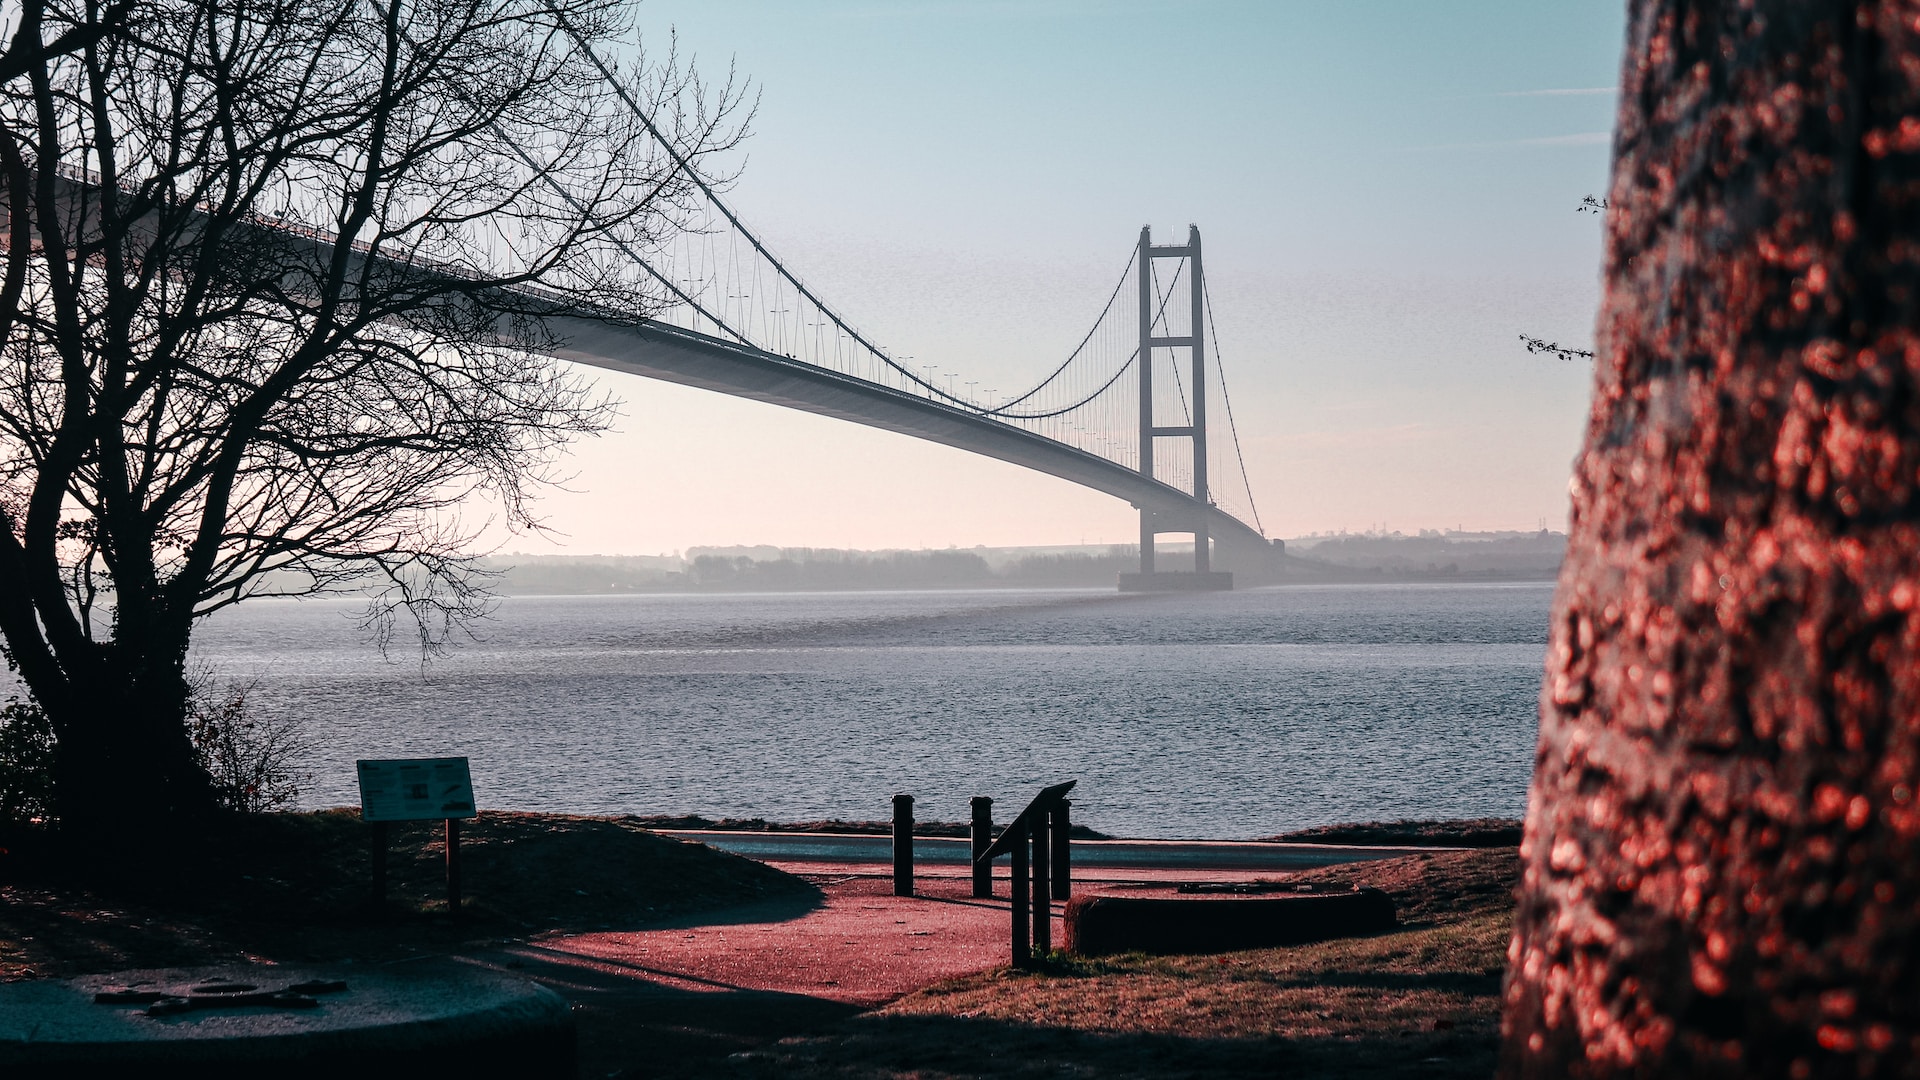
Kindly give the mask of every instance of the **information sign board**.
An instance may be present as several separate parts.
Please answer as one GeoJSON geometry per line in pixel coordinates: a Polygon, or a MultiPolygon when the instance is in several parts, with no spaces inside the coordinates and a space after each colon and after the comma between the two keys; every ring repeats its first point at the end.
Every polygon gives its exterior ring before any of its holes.
{"type": "Polygon", "coordinates": [[[426,759],[358,760],[357,765],[363,820],[372,822],[413,820],[470,818],[476,815],[467,757],[426,759]]]}

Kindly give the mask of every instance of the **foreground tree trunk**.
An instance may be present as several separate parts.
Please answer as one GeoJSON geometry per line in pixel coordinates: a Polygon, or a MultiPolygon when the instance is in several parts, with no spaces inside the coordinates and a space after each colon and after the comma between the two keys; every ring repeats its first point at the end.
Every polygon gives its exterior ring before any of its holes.
{"type": "MultiPolygon", "coordinates": [[[[54,757],[54,809],[64,834],[84,850],[125,854],[151,850],[151,827],[190,825],[209,816],[215,808],[214,794],[183,720],[191,711],[191,691],[185,674],[186,642],[182,636],[175,647],[160,646],[154,654],[140,655],[125,647],[106,649],[100,680],[88,691],[55,698],[45,706],[58,736],[54,757]]],[[[169,847],[190,839],[176,834],[169,847]]]]}
{"type": "Polygon", "coordinates": [[[1920,503],[1920,14],[1911,3],[1632,0],[1614,169],[1596,391],[1587,444],[1573,478],[1574,529],[1554,615],[1520,905],[1506,989],[1505,1076],[1899,1076],[1920,1065],[1920,503]]]}

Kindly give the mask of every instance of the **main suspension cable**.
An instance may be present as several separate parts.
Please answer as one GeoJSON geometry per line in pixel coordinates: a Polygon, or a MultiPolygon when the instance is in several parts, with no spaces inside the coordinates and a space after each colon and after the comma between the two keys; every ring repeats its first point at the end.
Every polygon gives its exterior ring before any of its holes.
{"type": "Polygon", "coordinates": [[[997,408],[980,410],[986,415],[1001,415],[1005,409],[1027,400],[1049,385],[1076,360],[1104,323],[1114,304],[1125,285],[1137,259],[1138,251],[1136,246],[1130,256],[1129,261],[1108,301],[1087,334],[1066,360],[1031,389],[997,408]]]}
{"type": "Polygon", "coordinates": [[[1212,309],[1209,283],[1203,281],[1202,290],[1209,335],[1212,339],[1215,369],[1229,421],[1230,432],[1238,461],[1244,489],[1246,493],[1256,529],[1264,536],[1265,532],[1258,511],[1244,459],[1244,455],[1224,374],[1224,368],[1221,364],[1217,330],[1212,309]]]}
{"type": "Polygon", "coordinates": [[[683,171],[727,220],[778,273],[839,329],[891,368],[936,396],[967,407],[972,411],[982,411],[974,403],[946,391],[896,361],[847,323],[804,284],[749,230],[700,173],[658,129],[651,118],[631,96],[612,70],[590,46],[563,13],[555,11],[556,20],[635,117],[662,147],[679,170],[683,171]]]}
{"type": "MultiPolygon", "coordinates": [[[[1001,414],[996,409],[995,414],[1004,419],[1041,419],[1059,416],[1082,407],[1098,398],[1114,385],[1119,379],[1140,357],[1140,348],[1136,345],[1129,356],[1112,377],[1107,380],[1100,387],[1071,405],[1047,412],[1024,414],[1001,414]]],[[[1150,326],[1162,325],[1169,303],[1182,268],[1176,268],[1176,273],[1167,293],[1163,296],[1158,295],[1156,283],[1156,297],[1159,301],[1159,307],[1150,326]]],[[[1126,283],[1123,277],[1122,286],[1126,283]]],[[[1182,400],[1184,409],[1184,394],[1182,400]]],[[[1110,297],[1109,308],[1112,302],[1110,297]]],[[[1151,272],[1150,267],[1146,272],[1151,272]]],[[[1118,295],[1118,289],[1114,295],[1118,295]]]]}

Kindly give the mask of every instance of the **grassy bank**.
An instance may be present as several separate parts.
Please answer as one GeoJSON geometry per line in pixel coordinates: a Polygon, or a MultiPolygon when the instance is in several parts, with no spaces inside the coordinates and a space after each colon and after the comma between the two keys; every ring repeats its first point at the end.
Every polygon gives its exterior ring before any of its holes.
{"type": "MultiPolygon", "coordinates": [[[[661,991],[642,976],[568,968],[564,978],[577,1001],[585,1076],[795,1076],[807,1080],[894,1080],[978,1077],[1486,1076],[1491,1067],[1517,857],[1512,847],[1437,852],[1289,875],[1288,880],[1371,885],[1392,894],[1403,925],[1389,934],[1305,946],[1204,956],[1072,958],[1057,955],[1039,971],[994,970],[932,986],[873,1011],[794,993],[661,991]]],[[[636,819],[490,812],[467,824],[464,834],[466,911],[458,921],[445,915],[439,823],[393,827],[388,904],[368,908],[369,828],[350,811],[237,819],[201,838],[155,838],[147,864],[117,872],[93,866],[86,875],[29,854],[0,855],[0,979],[52,977],[136,967],[212,965],[252,961],[376,963],[438,953],[503,955],[502,944],[570,932],[694,923],[746,903],[803,913],[821,898],[816,887],[763,865],[652,834],[636,819]]],[[[1412,831],[1430,837],[1505,826],[1418,823],[1412,831]]],[[[1410,834],[1404,825],[1350,828],[1343,837],[1410,834]]]]}
{"type": "Polygon", "coordinates": [[[1203,956],[1125,956],[1086,960],[1058,957],[1041,972],[998,970],[932,987],[818,1034],[796,1037],[729,1062],[735,1075],[848,1080],[932,1080],[936,1078],[1341,1076],[1484,1077],[1492,1072],[1497,1035],[1499,987],[1511,922],[1511,891],[1517,871],[1516,853],[1510,849],[1439,853],[1304,873],[1289,880],[1363,883],[1393,894],[1403,925],[1394,933],[1304,946],[1203,956]]]}

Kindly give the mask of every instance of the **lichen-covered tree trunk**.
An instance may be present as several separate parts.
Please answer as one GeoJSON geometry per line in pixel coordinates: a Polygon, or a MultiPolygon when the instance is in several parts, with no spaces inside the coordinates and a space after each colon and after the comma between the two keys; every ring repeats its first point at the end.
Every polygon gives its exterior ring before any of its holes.
{"type": "Polygon", "coordinates": [[[1630,0],[1592,420],[1573,481],[1574,527],[1553,620],[1519,910],[1505,993],[1505,1076],[1920,1076],[1920,435],[1920,5],[1908,2],[1630,0]]]}

